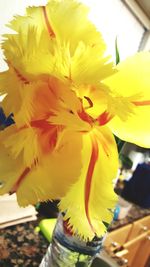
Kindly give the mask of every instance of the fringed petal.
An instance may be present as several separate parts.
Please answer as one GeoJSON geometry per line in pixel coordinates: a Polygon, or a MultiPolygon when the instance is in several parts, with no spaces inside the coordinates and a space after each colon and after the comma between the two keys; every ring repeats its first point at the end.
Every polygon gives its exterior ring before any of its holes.
{"type": "Polygon", "coordinates": [[[79,177],[76,183],[70,187],[70,189],[64,198],[60,201],[60,207],[61,211],[66,212],[65,219],[70,221],[68,223],[72,228],[73,232],[85,239],[92,239],[95,235],[99,236],[103,235],[106,229],[104,222],[110,223],[112,219],[112,213],[109,209],[113,209],[116,201],[116,197],[113,190],[113,185],[112,180],[116,177],[118,165],[118,160],[116,144],[112,135],[107,128],[100,128],[94,129],[89,133],[83,135],[82,163],[82,169],[79,177]]]}
{"type": "Polygon", "coordinates": [[[46,74],[54,76],[62,80],[72,80],[79,84],[91,82],[94,83],[105,78],[109,75],[113,75],[113,65],[110,61],[110,57],[105,56],[106,46],[100,33],[96,29],[94,25],[89,21],[88,14],[88,8],[78,2],[66,0],[61,2],[54,0],[50,0],[47,6],[35,7],[31,7],[27,9],[26,16],[22,17],[18,16],[10,23],[10,27],[18,33],[5,35],[6,39],[3,43],[3,47],[6,58],[9,65],[11,64],[18,72],[24,83],[35,78],[34,75],[46,74]]]}
{"type": "Polygon", "coordinates": [[[40,201],[45,201],[51,199],[59,199],[65,195],[69,189],[72,184],[75,183],[80,174],[81,168],[81,154],[82,140],[80,135],[73,132],[66,132],[61,139],[56,149],[51,153],[44,156],[40,160],[31,170],[22,182],[18,188],[17,193],[18,202],[21,206],[25,206],[29,204],[34,204],[40,201]]]}
{"type": "MultiPolygon", "coordinates": [[[[22,164],[22,160],[21,157],[16,158],[18,159],[13,158],[6,147],[1,143],[0,148],[0,187],[0,195],[2,195],[10,192],[16,182],[18,177],[22,171],[24,167],[22,164]]],[[[2,143],[2,138],[1,141],[2,143]]]]}

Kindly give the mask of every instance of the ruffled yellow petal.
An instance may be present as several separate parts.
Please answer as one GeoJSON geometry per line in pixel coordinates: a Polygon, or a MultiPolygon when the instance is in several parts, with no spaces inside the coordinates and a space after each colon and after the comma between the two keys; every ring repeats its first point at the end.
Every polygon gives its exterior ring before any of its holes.
{"type": "Polygon", "coordinates": [[[6,136],[4,140],[3,139],[3,144],[4,144],[6,148],[8,148],[9,153],[11,153],[12,158],[17,159],[19,155],[20,157],[22,154],[22,164],[25,166],[30,168],[38,159],[40,155],[40,144],[38,138],[38,132],[32,128],[31,127],[23,129],[18,131],[15,126],[10,126],[16,129],[15,130],[14,133],[9,136],[8,137],[8,132],[6,128],[5,132],[6,136]]]}
{"type": "Polygon", "coordinates": [[[20,91],[24,89],[23,88],[24,84],[20,83],[20,81],[12,68],[10,68],[10,69],[2,73],[0,73],[0,92],[3,94],[7,94],[7,96],[6,96],[1,104],[7,114],[14,113],[16,113],[19,109],[21,104],[21,100],[20,91]]]}
{"type": "Polygon", "coordinates": [[[15,126],[12,126],[2,132],[1,135],[1,144],[0,151],[1,161],[0,168],[1,172],[0,179],[0,194],[3,194],[16,191],[18,200],[18,202],[21,206],[25,206],[29,204],[34,204],[40,201],[45,201],[49,199],[58,199],[65,195],[68,190],[78,177],[81,169],[81,155],[82,139],[80,134],[68,131],[65,132],[54,149],[51,153],[43,154],[42,148],[40,146],[40,139],[38,144],[36,135],[35,137],[36,132],[31,128],[24,129],[23,132],[15,133],[15,126]],[[38,148],[41,151],[37,151],[38,148]]]}
{"type": "Polygon", "coordinates": [[[112,99],[113,102],[110,108],[114,113],[113,115],[115,116],[108,124],[116,136],[126,141],[145,147],[150,147],[150,127],[149,123],[150,105],[150,53],[146,52],[142,52],[132,57],[119,64],[117,68],[118,68],[119,72],[104,81],[105,84],[110,87],[113,93],[114,98],[112,99]]]}
{"type": "Polygon", "coordinates": [[[80,174],[81,166],[81,154],[82,142],[81,135],[73,132],[65,132],[59,144],[55,150],[50,154],[45,156],[41,160],[28,174],[22,182],[19,187],[17,191],[17,197],[18,201],[21,206],[25,206],[29,204],[34,204],[40,201],[45,201],[49,199],[59,199],[65,195],[68,191],[72,184],[75,183],[80,174]]]}
{"type": "Polygon", "coordinates": [[[110,75],[114,73],[113,69],[113,65],[112,62],[109,62],[110,57],[104,56],[104,52],[101,53],[101,44],[93,46],[93,47],[88,46],[82,42],[80,41],[79,45],[78,45],[72,58],[71,61],[70,67],[71,71],[70,78],[78,84],[89,84],[89,83],[93,84],[97,83],[110,75]]]}
{"type": "Polygon", "coordinates": [[[70,43],[71,49],[72,52],[76,46],[77,45],[79,40],[81,40],[88,45],[94,45],[98,43],[102,43],[101,50],[105,51],[104,50],[106,49],[105,45],[101,36],[97,31],[94,25],[89,21],[88,17],[89,9],[85,6],[79,2],[75,1],[66,0],[61,2],[54,0],[49,0],[49,2],[46,8],[48,20],[55,34],[56,38],[61,43],[70,43]]]}
{"type": "Polygon", "coordinates": [[[60,209],[65,212],[66,212],[65,219],[69,219],[69,224],[72,228],[75,233],[86,239],[92,239],[96,233],[99,236],[103,235],[106,230],[105,226],[103,222],[111,223],[110,222],[112,219],[112,213],[108,210],[114,208],[116,197],[114,193],[113,188],[112,181],[116,176],[118,165],[118,161],[117,150],[115,142],[112,134],[107,128],[101,127],[102,128],[93,129],[91,132],[83,134],[82,162],[82,169],[80,174],[76,183],[71,186],[70,189],[64,198],[60,201],[60,209]]]}
{"type": "Polygon", "coordinates": [[[37,29],[38,33],[45,31],[47,35],[47,39],[49,39],[50,35],[54,35],[58,39],[60,43],[67,43],[71,41],[73,47],[77,45],[78,40],[82,40],[86,43],[90,45],[96,44],[97,42],[103,42],[103,50],[105,47],[104,43],[102,40],[102,38],[96,30],[95,26],[89,21],[88,17],[89,9],[82,4],[75,1],[66,0],[61,2],[54,0],[49,0],[46,7],[42,6],[37,8],[38,7],[31,7],[27,8],[26,15],[25,17],[19,16],[15,16],[15,18],[9,25],[9,27],[17,32],[24,29],[24,33],[27,33],[29,27],[37,29]],[[51,27],[51,32],[49,31],[51,27]]]}
{"type": "Polygon", "coordinates": [[[10,192],[17,180],[17,179],[22,171],[23,171],[23,168],[20,156],[18,159],[14,159],[8,154],[8,150],[2,145],[0,147],[0,159],[1,157],[0,166],[0,195],[6,194],[6,193],[10,192]]]}
{"type": "Polygon", "coordinates": [[[15,122],[16,123],[18,127],[20,127],[25,124],[28,124],[31,119],[33,115],[33,108],[34,96],[37,91],[38,90],[47,86],[47,84],[43,81],[38,80],[34,82],[25,82],[18,71],[11,66],[10,66],[8,70],[2,73],[0,73],[0,90],[2,94],[6,94],[6,95],[1,105],[6,113],[9,114],[13,113],[14,114],[15,122]]]}
{"type": "Polygon", "coordinates": [[[5,141],[7,137],[11,136],[14,132],[14,127],[10,127],[0,133],[0,176],[0,195],[10,192],[12,188],[16,182],[18,177],[19,177],[21,172],[23,171],[24,167],[22,163],[22,156],[20,156],[16,159],[13,157],[9,150],[5,147],[4,142],[5,141]]]}
{"type": "Polygon", "coordinates": [[[113,65],[112,62],[109,62],[110,57],[105,56],[106,48],[105,44],[101,35],[96,29],[94,25],[88,20],[88,9],[83,5],[75,1],[66,0],[61,2],[54,0],[50,0],[46,7],[30,8],[27,9],[27,15],[24,17],[19,16],[11,22],[10,27],[14,29],[18,34],[8,34],[4,36],[8,38],[3,42],[3,48],[8,64],[10,64],[19,72],[22,77],[28,81],[31,81],[34,77],[36,75],[46,74],[54,76],[62,80],[72,80],[78,84],[91,82],[94,83],[105,78],[113,73],[112,69],[113,65]]]}
{"type": "Polygon", "coordinates": [[[91,125],[83,120],[76,114],[76,115],[63,110],[59,110],[58,113],[56,112],[53,117],[52,115],[48,121],[53,124],[56,125],[66,126],[67,128],[68,129],[76,131],[90,131],[91,127],[91,125]]]}

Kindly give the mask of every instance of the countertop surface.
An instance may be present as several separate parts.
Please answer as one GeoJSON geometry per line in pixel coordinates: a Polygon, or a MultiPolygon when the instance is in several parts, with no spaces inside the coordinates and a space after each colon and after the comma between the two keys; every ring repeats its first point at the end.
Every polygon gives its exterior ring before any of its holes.
{"type": "Polygon", "coordinates": [[[27,267],[39,266],[40,263],[42,258],[46,251],[48,246],[48,242],[47,241],[43,236],[42,234],[38,233],[36,233],[34,229],[37,225],[37,221],[33,221],[35,222],[31,222],[18,225],[5,228],[5,229],[0,230],[0,267],[24,267],[29,266],[27,267]]]}

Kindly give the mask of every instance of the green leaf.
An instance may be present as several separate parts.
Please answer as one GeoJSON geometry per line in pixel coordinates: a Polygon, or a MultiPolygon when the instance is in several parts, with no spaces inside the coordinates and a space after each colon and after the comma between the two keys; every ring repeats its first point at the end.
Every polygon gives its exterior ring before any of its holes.
{"type": "Polygon", "coordinates": [[[115,48],[116,62],[116,66],[120,61],[120,56],[118,46],[118,41],[116,36],[115,44],[115,48]]]}
{"type": "Polygon", "coordinates": [[[117,142],[118,153],[120,153],[120,152],[123,147],[125,143],[126,142],[120,139],[116,136],[115,135],[116,144],[117,142]]]}

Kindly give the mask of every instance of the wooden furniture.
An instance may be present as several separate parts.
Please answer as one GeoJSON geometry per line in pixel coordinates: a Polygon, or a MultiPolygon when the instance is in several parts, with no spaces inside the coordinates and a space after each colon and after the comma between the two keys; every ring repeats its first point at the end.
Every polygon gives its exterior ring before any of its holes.
{"type": "Polygon", "coordinates": [[[150,216],[147,216],[137,221],[133,222],[132,229],[128,238],[128,240],[131,240],[140,234],[141,234],[148,231],[149,229],[150,231],[150,216]]]}
{"type": "Polygon", "coordinates": [[[145,217],[130,224],[122,227],[117,230],[115,230],[108,234],[104,243],[104,246],[109,253],[113,256],[115,256],[122,262],[122,266],[135,267],[145,267],[150,266],[150,216],[145,217]]]}
{"type": "Polygon", "coordinates": [[[128,261],[128,265],[131,266],[140,267],[144,267],[147,261],[150,254],[150,249],[149,251],[150,246],[150,242],[148,239],[148,233],[144,233],[136,237],[132,240],[131,240],[124,244],[124,249],[128,250],[127,251],[127,255],[126,253],[125,257],[128,261]]]}
{"type": "Polygon", "coordinates": [[[128,224],[127,226],[122,227],[117,230],[113,231],[109,233],[108,234],[104,242],[104,246],[113,246],[115,247],[119,245],[119,246],[124,244],[127,241],[132,229],[132,224],[128,224]]]}

